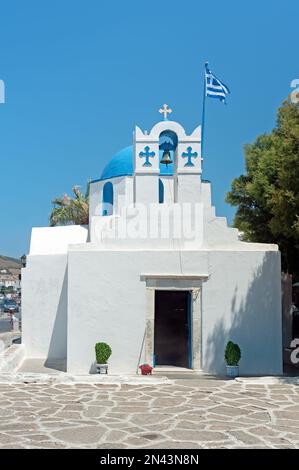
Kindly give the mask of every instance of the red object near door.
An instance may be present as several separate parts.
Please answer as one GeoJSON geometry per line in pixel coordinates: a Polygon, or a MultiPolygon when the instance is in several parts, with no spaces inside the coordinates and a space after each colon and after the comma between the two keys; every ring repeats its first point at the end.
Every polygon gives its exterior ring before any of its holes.
{"type": "Polygon", "coordinates": [[[151,375],[152,373],[153,367],[152,367],[148,364],[144,364],[140,366],[139,366],[142,375],[151,375]]]}

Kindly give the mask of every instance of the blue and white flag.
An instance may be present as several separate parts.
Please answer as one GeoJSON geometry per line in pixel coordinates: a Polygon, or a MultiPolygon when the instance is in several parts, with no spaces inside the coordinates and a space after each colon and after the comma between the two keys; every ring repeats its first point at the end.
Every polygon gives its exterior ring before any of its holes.
{"type": "Polygon", "coordinates": [[[230,92],[229,88],[210,71],[208,67],[208,64],[206,62],[205,67],[205,83],[206,95],[207,97],[216,98],[220,100],[225,103],[226,101],[226,97],[230,92]]]}

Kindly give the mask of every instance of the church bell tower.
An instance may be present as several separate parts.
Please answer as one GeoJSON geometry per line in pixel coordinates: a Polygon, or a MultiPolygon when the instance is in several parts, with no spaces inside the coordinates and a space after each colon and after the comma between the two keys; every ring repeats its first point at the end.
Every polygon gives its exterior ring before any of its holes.
{"type": "Polygon", "coordinates": [[[198,202],[200,195],[200,189],[202,168],[201,149],[201,125],[196,128],[191,135],[187,135],[184,129],[179,123],[169,120],[168,116],[172,111],[165,103],[159,111],[163,115],[163,119],[154,126],[149,133],[136,126],[134,134],[134,202],[143,204],[156,203],[173,203],[198,202]]]}

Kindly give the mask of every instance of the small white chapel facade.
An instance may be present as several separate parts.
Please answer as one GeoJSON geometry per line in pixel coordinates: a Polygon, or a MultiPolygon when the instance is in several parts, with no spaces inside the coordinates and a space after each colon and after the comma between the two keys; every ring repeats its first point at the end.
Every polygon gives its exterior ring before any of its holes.
{"type": "Polygon", "coordinates": [[[237,229],[228,226],[225,218],[216,216],[211,200],[211,183],[202,178],[201,133],[200,125],[189,136],[179,123],[167,119],[168,109],[163,107],[164,118],[147,133],[136,127],[132,145],[115,155],[105,168],[100,179],[91,182],[89,226],[68,226],[33,228],[27,264],[22,273],[22,307],[23,340],[28,358],[44,358],[46,362],[65,361],[67,372],[78,374],[94,373],[94,344],[103,340],[112,347],[112,355],[109,361],[109,373],[135,374],[139,364],[148,363],[155,367],[172,366],[219,374],[225,373],[224,350],[228,339],[238,343],[242,351],[240,373],[246,375],[282,374],[281,292],[280,279],[280,254],[276,245],[241,242],[237,229]]]}

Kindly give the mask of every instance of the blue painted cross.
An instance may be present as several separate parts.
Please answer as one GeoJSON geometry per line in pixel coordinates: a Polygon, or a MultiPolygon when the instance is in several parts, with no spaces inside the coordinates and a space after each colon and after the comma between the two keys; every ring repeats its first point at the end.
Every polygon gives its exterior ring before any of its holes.
{"type": "Polygon", "coordinates": [[[142,151],[139,153],[139,157],[141,158],[145,157],[145,161],[143,165],[144,166],[149,167],[153,166],[152,165],[149,160],[150,156],[152,159],[155,155],[155,153],[154,151],[150,152],[150,148],[149,146],[145,146],[144,151],[142,151]]]}
{"type": "Polygon", "coordinates": [[[198,154],[197,152],[192,152],[192,147],[188,146],[190,147],[187,147],[187,152],[183,152],[182,155],[183,158],[187,158],[188,159],[184,166],[187,167],[193,167],[194,165],[192,161],[192,158],[197,158],[198,154]]]}

